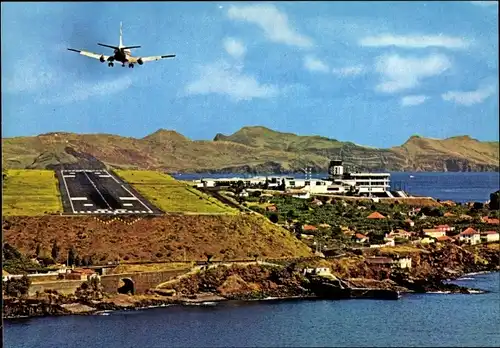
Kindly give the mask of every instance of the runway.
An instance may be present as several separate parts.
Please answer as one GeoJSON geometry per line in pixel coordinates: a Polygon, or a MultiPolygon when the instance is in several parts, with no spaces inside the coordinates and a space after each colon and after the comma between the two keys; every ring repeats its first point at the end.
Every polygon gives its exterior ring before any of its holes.
{"type": "Polygon", "coordinates": [[[163,212],[150,203],[129,185],[106,170],[75,169],[77,170],[62,170],[57,172],[64,209],[65,213],[78,214],[162,214],[163,212]]]}

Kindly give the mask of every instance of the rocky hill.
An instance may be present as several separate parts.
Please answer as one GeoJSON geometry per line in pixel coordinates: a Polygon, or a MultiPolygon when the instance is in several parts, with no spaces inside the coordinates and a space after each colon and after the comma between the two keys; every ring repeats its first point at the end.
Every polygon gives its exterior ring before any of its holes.
{"type": "Polygon", "coordinates": [[[263,127],[245,127],[231,135],[217,134],[212,141],[193,141],[174,131],[161,129],[152,134],[140,139],[108,134],[78,134],[61,132],[44,134],[31,137],[2,138],[2,159],[4,168],[41,168],[54,169],[62,166],[66,168],[77,167],[96,168],[107,166],[118,168],[154,169],[172,172],[286,172],[299,170],[305,166],[311,167],[316,171],[326,171],[330,158],[342,155],[347,166],[361,170],[416,171],[497,171],[499,167],[499,142],[482,142],[467,136],[459,136],[441,140],[413,136],[401,146],[384,149],[372,148],[318,136],[301,136],[290,133],[279,132],[263,127]]]}

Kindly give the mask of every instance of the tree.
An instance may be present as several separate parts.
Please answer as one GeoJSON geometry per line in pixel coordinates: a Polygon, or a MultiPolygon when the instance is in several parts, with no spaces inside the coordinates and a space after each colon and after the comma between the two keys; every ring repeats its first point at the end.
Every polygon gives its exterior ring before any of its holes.
{"type": "Polygon", "coordinates": [[[31,281],[25,274],[23,277],[19,278],[12,278],[6,281],[4,290],[7,295],[15,297],[21,296],[27,294],[31,283],[31,281]]]}
{"type": "Polygon", "coordinates": [[[72,245],[68,253],[68,265],[71,266],[75,265],[76,253],[76,252],[73,246],[72,245]]]}
{"type": "Polygon", "coordinates": [[[37,243],[35,252],[37,259],[40,255],[41,249],[41,247],[40,243],[37,243]]]}
{"type": "Polygon", "coordinates": [[[51,253],[52,259],[55,261],[57,261],[59,254],[60,249],[55,239],[53,242],[51,253]]]}
{"type": "Polygon", "coordinates": [[[273,213],[269,215],[269,220],[274,223],[277,223],[279,220],[279,218],[277,214],[275,213],[273,213]]]}
{"type": "Polygon", "coordinates": [[[490,210],[499,210],[500,208],[500,190],[490,194],[490,201],[489,206],[490,210]]]}

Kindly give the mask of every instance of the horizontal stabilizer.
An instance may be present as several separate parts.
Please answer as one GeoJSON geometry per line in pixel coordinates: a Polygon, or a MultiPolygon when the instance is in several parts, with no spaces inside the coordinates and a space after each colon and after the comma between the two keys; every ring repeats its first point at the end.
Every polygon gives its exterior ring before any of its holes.
{"type": "Polygon", "coordinates": [[[82,51],[80,50],[70,48],[68,48],[69,51],[73,51],[79,53],[82,51]]]}
{"type": "Polygon", "coordinates": [[[130,46],[122,47],[122,49],[133,49],[142,47],[138,45],[136,46],[130,46]]]}
{"type": "Polygon", "coordinates": [[[172,58],[176,56],[175,54],[171,55],[162,55],[161,57],[162,59],[167,58],[172,58]]]}
{"type": "Polygon", "coordinates": [[[97,44],[104,47],[107,47],[113,49],[119,49],[119,47],[108,45],[100,43],[97,44]]]}

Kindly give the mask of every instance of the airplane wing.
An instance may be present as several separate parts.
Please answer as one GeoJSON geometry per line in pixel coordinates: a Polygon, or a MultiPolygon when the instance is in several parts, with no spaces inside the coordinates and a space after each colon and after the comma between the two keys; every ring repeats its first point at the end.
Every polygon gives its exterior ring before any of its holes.
{"type": "Polygon", "coordinates": [[[158,56],[138,57],[130,57],[128,58],[129,62],[134,63],[139,63],[139,60],[143,63],[147,62],[156,61],[163,59],[169,58],[173,58],[177,55],[172,54],[174,55],[164,55],[158,56]]]}
{"type": "Polygon", "coordinates": [[[81,50],[71,49],[73,48],[68,48],[69,51],[71,51],[79,53],[81,55],[85,56],[99,60],[101,60],[101,58],[102,56],[104,60],[106,60],[110,57],[105,55],[104,55],[81,50]]]}

